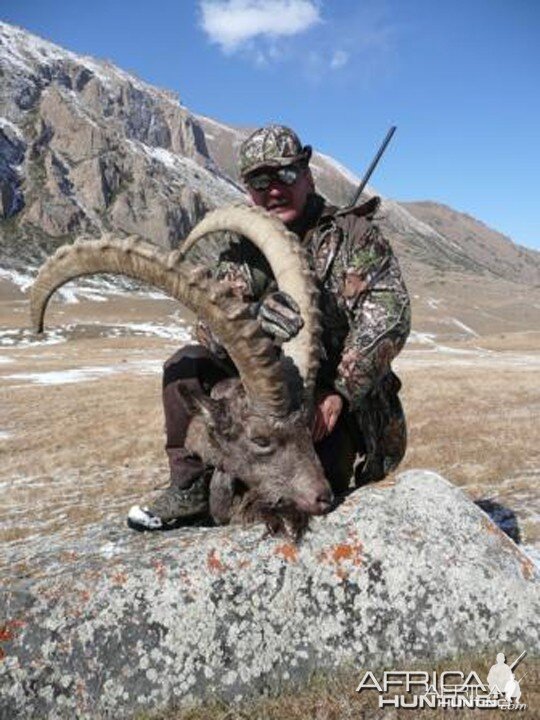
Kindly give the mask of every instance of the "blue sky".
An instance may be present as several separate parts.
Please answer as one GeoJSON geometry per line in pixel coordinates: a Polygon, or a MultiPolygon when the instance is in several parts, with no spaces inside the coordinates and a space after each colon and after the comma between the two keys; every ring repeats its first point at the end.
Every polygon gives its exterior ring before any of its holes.
{"type": "Polygon", "coordinates": [[[280,0],[91,0],[0,0],[1,19],[21,26],[73,51],[108,59],[154,84],[177,91],[183,103],[191,110],[231,124],[254,127],[274,120],[293,126],[305,142],[334,157],[361,175],[391,124],[399,128],[371,183],[384,195],[400,200],[434,200],[470,214],[522,244],[540,249],[540,4],[539,0],[280,0]]]}

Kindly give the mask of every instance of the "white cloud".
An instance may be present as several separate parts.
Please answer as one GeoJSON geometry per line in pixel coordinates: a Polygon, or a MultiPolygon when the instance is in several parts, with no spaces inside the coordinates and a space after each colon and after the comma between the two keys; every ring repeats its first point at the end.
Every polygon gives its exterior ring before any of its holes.
{"type": "Polygon", "coordinates": [[[273,39],[295,35],[304,31],[321,21],[316,0],[201,0],[200,4],[202,15],[202,27],[212,41],[218,43],[225,52],[233,52],[246,43],[259,36],[265,36],[273,39]]]}
{"type": "Polygon", "coordinates": [[[338,50],[334,52],[334,53],[332,58],[330,62],[330,67],[333,69],[338,69],[344,66],[348,62],[349,58],[349,54],[342,50],[338,50]]]}

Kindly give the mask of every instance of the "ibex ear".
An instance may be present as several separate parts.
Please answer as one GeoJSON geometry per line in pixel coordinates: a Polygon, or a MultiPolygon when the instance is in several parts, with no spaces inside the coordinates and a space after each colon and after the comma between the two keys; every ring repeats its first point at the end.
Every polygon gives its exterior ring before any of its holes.
{"type": "Polygon", "coordinates": [[[211,429],[221,428],[226,423],[226,405],[223,401],[214,399],[201,391],[196,391],[184,386],[180,383],[177,387],[179,393],[186,405],[189,413],[194,416],[198,414],[202,416],[207,426],[211,429]]]}

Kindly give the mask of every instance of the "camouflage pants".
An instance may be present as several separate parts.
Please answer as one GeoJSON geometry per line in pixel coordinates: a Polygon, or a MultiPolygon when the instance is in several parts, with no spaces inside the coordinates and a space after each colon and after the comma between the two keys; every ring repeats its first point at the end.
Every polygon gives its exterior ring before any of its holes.
{"type": "MultiPolygon", "coordinates": [[[[342,413],[332,433],[314,446],[316,450],[327,477],[335,493],[346,492],[353,475],[357,486],[372,481],[380,480],[398,464],[405,452],[406,436],[404,415],[397,394],[401,385],[398,378],[391,372],[373,393],[366,398],[361,411],[354,413],[342,413]]],[[[193,391],[203,391],[208,394],[212,387],[221,380],[235,375],[236,371],[232,364],[217,357],[202,345],[188,345],[177,352],[164,364],[163,387],[163,401],[167,438],[166,447],[171,473],[171,484],[187,488],[207,469],[200,458],[188,452],[184,447],[188,427],[192,418],[178,389],[180,383],[193,391]]]]}

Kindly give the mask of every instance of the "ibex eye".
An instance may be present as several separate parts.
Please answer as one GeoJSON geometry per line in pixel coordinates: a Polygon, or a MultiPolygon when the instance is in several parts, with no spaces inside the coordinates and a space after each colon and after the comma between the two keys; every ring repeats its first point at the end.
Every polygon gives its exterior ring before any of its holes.
{"type": "Polygon", "coordinates": [[[262,448],[266,448],[270,447],[271,443],[270,439],[266,437],[258,436],[256,437],[252,437],[251,440],[253,443],[262,448]]]}

